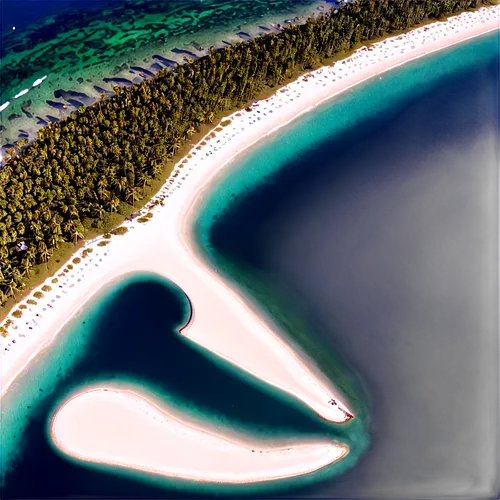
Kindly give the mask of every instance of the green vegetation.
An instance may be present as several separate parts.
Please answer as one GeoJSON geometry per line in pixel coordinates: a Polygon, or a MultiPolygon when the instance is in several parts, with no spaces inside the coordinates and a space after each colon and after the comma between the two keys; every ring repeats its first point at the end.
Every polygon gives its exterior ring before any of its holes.
{"type": "Polygon", "coordinates": [[[22,317],[23,314],[21,310],[17,309],[19,310],[15,310],[12,314],[13,317],[18,318],[22,317]]]}
{"type": "Polygon", "coordinates": [[[121,226],[111,231],[111,234],[116,235],[123,235],[127,233],[128,232],[128,228],[124,226],[121,226]]]}
{"type": "Polygon", "coordinates": [[[87,248],[82,251],[82,258],[84,258],[88,256],[89,254],[93,252],[93,248],[87,248]]]}
{"type": "Polygon", "coordinates": [[[28,299],[27,302],[30,305],[37,305],[37,302],[36,301],[32,299],[28,299]]]}
{"type": "MultiPolygon", "coordinates": [[[[24,290],[51,272],[51,268],[68,259],[80,240],[112,229],[139,207],[144,199],[165,180],[172,167],[172,161],[198,129],[205,136],[209,131],[203,129],[220,115],[236,107],[240,108],[299,74],[347,51],[363,42],[406,29],[431,19],[436,19],[492,2],[486,0],[360,0],[337,11],[332,10],[301,25],[292,25],[277,34],[270,34],[245,42],[239,42],[220,50],[210,49],[208,55],[171,70],[160,71],[155,77],[131,87],[115,88],[115,95],[87,108],[80,108],[65,119],[40,130],[36,141],[27,147],[24,139],[7,152],[11,155],[0,172],[0,306],[16,300],[16,292],[24,290]],[[27,250],[20,250],[17,245],[22,242],[27,243],[27,250]]],[[[216,130],[227,125],[227,119],[216,130]]]]}
{"type": "Polygon", "coordinates": [[[45,296],[44,295],[42,292],[38,291],[36,291],[33,295],[35,298],[41,299],[45,296]]]}
{"type": "Polygon", "coordinates": [[[81,262],[81,258],[77,257],[75,257],[72,261],[75,265],[79,264],[81,262]]]}
{"type": "Polygon", "coordinates": [[[104,241],[100,241],[98,244],[99,247],[103,247],[108,245],[109,243],[109,241],[107,240],[102,240],[104,241]]]}
{"type": "Polygon", "coordinates": [[[52,288],[48,285],[44,285],[42,288],[42,289],[44,292],[48,292],[51,291],[52,288]]]}

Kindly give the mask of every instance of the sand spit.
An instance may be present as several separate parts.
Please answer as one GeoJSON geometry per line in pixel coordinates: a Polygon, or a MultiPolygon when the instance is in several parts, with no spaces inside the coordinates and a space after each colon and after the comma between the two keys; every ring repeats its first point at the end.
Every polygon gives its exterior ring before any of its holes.
{"type": "Polygon", "coordinates": [[[103,248],[99,239],[86,244],[85,250],[92,248],[93,252],[82,258],[82,250],[73,256],[83,259],[57,274],[57,284],[50,278],[44,285],[52,288],[40,299],[30,297],[36,304],[23,301],[24,308],[22,318],[15,318],[11,313],[3,325],[9,322],[7,339],[0,338],[2,395],[15,378],[41,350],[48,348],[64,325],[85,303],[105,285],[125,273],[136,271],[153,271],[173,281],[187,294],[193,307],[193,317],[181,334],[243,370],[299,399],[324,419],[334,422],[345,422],[353,415],[331,383],[315,367],[314,362],[290,347],[282,337],[265,323],[240,292],[224,281],[204,258],[192,239],[193,224],[201,198],[216,186],[216,177],[223,173],[225,166],[243,150],[320,103],[363,81],[413,59],[498,28],[500,24],[500,7],[496,6],[462,14],[444,22],[438,22],[359,50],[349,58],[306,75],[282,89],[269,99],[254,103],[250,110],[232,114],[230,125],[208,137],[191,151],[191,156],[179,162],[170,178],[141,215],[150,212],[153,216],[146,224],[135,218],[125,223],[129,233],[122,236],[113,236],[103,248]]]}
{"type": "Polygon", "coordinates": [[[286,443],[269,445],[264,443],[245,441],[242,436],[238,439],[233,432],[221,434],[185,421],[164,407],[159,406],[136,392],[114,388],[99,387],[87,389],[73,396],[58,409],[51,422],[50,430],[53,442],[59,450],[75,458],[90,462],[111,464],[173,477],[202,482],[227,483],[248,483],[281,479],[309,473],[319,469],[338,460],[348,453],[348,447],[329,441],[317,441],[301,443],[286,443]]]}

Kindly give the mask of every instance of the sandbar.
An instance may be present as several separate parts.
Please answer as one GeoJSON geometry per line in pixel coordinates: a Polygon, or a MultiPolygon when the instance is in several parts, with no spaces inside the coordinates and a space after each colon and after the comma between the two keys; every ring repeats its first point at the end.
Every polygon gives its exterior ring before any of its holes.
{"type": "Polygon", "coordinates": [[[189,423],[167,408],[149,400],[137,392],[110,387],[92,387],[78,393],[62,404],[51,420],[50,431],[53,442],[58,449],[74,458],[89,462],[120,466],[176,478],[200,482],[227,483],[249,483],[282,479],[313,472],[340,459],[348,453],[348,447],[331,441],[319,440],[300,443],[265,443],[246,439],[234,431],[227,430],[220,435],[216,430],[189,423]]]}

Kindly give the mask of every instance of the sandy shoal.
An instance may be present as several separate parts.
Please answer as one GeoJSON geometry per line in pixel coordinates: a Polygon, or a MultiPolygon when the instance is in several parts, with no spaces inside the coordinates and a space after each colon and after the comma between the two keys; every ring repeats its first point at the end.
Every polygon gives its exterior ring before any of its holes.
{"type": "Polygon", "coordinates": [[[248,483],[281,479],[312,472],[336,461],[348,453],[348,447],[327,440],[298,443],[269,444],[246,440],[233,431],[223,435],[187,422],[167,409],[156,404],[134,391],[108,387],[94,387],[75,394],[61,406],[52,419],[50,429],[53,442],[60,451],[80,460],[115,465],[177,478],[203,482],[248,483]]]}

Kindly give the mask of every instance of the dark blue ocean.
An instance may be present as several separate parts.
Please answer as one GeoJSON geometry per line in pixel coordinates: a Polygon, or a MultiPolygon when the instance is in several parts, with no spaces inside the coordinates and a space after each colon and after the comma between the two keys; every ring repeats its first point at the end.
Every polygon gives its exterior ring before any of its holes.
{"type": "Polygon", "coordinates": [[[498,490],[498,316],[498,95],[499,39],[495,33],[409,64],[374,80],[313,111],[244,154],[205,203],[197,225],[197,238],[214,265],[259,302],[264,313],[304,348],[351,399],[357,417],[350,427],[323,424],[309,411],[272,396],[265,388],[237,376],[221,362],[216,364],[175,334],[189,316],[188,303],[181,290],[150,274],[132,275],[110,287],[74,319],[52,349],[40,357],[2,399],[1,468],[3,472],[2,498],[118,497],[162,498],[259,495],[342,498],[493,498],[498,490]],[[205,492],[187,483],[168,483],[147,475],[125,475],[111,468],[83,466],[68,460],[52,447],[47,434],[48,423],[58,404],[73,390],[101,380],[139,384],[177,408],[213,422],[265,436],[331,436],[351,444],[348,468],[341,463],[327,474],[290,482],[284,492],[217,489],[205,492]]]}

